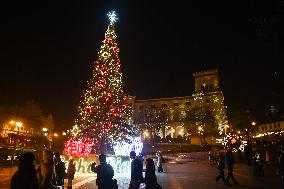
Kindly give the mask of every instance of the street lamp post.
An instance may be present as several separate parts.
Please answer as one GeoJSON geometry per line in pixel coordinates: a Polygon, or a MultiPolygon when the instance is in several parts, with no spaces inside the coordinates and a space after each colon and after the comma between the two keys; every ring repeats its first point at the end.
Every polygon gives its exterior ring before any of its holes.
{"type": "Polygon", "coordinates": [[[254,121],[252,121],[251,124],[253,127],[252,129],[254,134],[254,139],[256,135],[256,128],[255,130],[256,122],[254,121]]]}

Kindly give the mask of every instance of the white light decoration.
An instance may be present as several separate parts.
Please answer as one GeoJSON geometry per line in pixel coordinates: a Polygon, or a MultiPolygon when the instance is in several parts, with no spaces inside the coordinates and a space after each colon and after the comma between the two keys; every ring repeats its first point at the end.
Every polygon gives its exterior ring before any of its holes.
{"type": "MultiPolygon", "coordinates": [[[[130,176],[131,168],[131,161],[129,157],[121,157],[109,156],[111,157],[106,157],[106,162],[112,166],[114,171],[114,175],[116,178],[119,177],[128,177],[130,176]]],[[[98,158],[92,157],[87,157],[85,158],[74,158],[73,161],[75,165],[76,172],[74,173],[77,175],[87,175],[89,174],[93,176],[94,173],[93,173],[91,169],[92,163],[96,161],[96,158],[98,161],[98,158]]],[[[70,158],[66,156],[61,156],[61,158],[65,164],[65,167],[68,167],[69,160],[70,158]]]]}
{"type": "Polygon", "coordinates": [[[135,151],[135,152],[137,155],[141,153],[143,148],[143,143],[141,141],[140,137],[129,137],[129,140],[132,142],[128,143],[123,141],[121,142],[116,142],[113,146],[114,152],[116,156],[129,156],[129,155],[131,151],[135,151]]]}
{"type": "Polygon", "coordinates": [[[110,12],[106,15],[110,18],[109,19],[111,22],[112,23],[116,22],[117,18],[118,19],[115,13],[115,11],[111,11],[113,12],[110,12]]]}

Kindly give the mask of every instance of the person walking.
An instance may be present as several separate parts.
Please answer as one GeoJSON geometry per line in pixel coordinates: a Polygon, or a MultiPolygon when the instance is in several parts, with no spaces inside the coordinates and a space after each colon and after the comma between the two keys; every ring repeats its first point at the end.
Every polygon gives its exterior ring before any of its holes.
{"type": "Polygon", "coordinates": [[[43,162],[39,169],[40,170],[40,174],[42,179],[40,182],[40,188],[43,189],[54,189],[58,188],[56,186],[55,174],[54,167],[53,156],[53,152],[49,150],[44,150],[43,153],[43,162]]]}
{"type": "Polygon", "coordinates": [[[76,170],[75,166],[74,161],[73,159],[70,159],[68,163],[67,174],[68,183],[67,184],[67,189],[72,189],[72,181],[73,181],[76,170]]]}
{"type": "Polygon", "coordinates": [[[228,174],[226,178],[226,185],[231,186],[233,186],[230,183],[230,179],[232,179],[235,185],[236,185],[240,184],[235,180],[233,173],[234,159],[233,160],[232,148],[228,148],[227,151],[225,158],[225,159],[227,166],[228,174]]]}
{"type": "Polygon", "coordinates": [[[113,181],[114,172],[113,168],[109,163],[108,165],[106,161],[106,157],[104,154],[100,154],[99,157],[100,165],[96,166],[93,163],[92,171],[96,173],[97,173],[96,185],[98,186],[98,189],[113,189],[115,184],[115,181],[113,181]]]}
{"type": "Polygon", "coordinates": [[[165,163],[165,159],[163,158],[162,154],[158,153],[157,156],[157,162],[158,172],[164,172],[162,164],[165,163]]]}
{"type": "Polygon", "coordinates": [[[10,183],[10,188],[13,189],[39,189],[39,186],[36,173],[35,164],[34,166],[35,157],[32,153],[28,152],[20,154],[19,158],[19,162],[18,169],[14,175],[12,177],[10,183]]]}
{"type": "Polygon", "coordinates": [[[145,178],[145,182],[146,186],[145,189],[162,189],[162,187],[158,184],[156,175],[155,174],[155,167],[153,159],[149,158],[147,159],[146,160],[146,165],[145,178]]]}
{"type": "Polygon", "coordinates": [[[136,157],[136,155],[135,151],[131,151],[130,154],[130,158],[132,159],[131,166],[131,180],[129,185],[129,189],[139,189],[140,184],[143,182],[143,177],[142,173],[143,169],[143,164],[139,157],[136,157]]]}
{"type": "Polygon", "coordinates": [[[65,166],[64,162],[61,161],[60,155],[57,151],[54,156],[55,172],[56,185],[61,187],[64,188],[64,184],[65,170],[66,169],[65,166]]]}
{"type": "Polygon", "coordinates": [[[263,163],[264,160],[262,154],[258,152],[256,152],[255,157],[255,163],[256,169],[255,176],[264,176],[263,163]]]}
{"type": "Polygon", "coordinates": [[[216,182],[218,182],[221,178],[222,180],[226,185],[225,174],[224,176],[225,162],[225,158],[223,154],[221,153],[223,152],[219,152],[218,164],[217,168],[218,167],[219,174],[216,178],[216,182]]]}

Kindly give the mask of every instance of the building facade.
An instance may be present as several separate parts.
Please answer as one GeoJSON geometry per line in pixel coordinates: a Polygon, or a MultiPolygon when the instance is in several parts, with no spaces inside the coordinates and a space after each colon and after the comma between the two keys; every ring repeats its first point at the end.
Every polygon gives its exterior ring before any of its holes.
{"type": "Polygon", "coordinates": [[[136,126],[141,129],[143,138],[152,137],[156,134],[162,138],[168,138],[187,137],[191,139],[191,143],[199,143],[192,140],[201,138],[201,135],[204,139],[207,137],[217,137],[226,131],[226,127],[228,123],[226,113],[226,108],[224,104],[224,96],[219,86],[218,70],[210,70],[201,72],[193,73],[193,75],[195,82],[195,88],[193,94],[189,96],[166,98],[139,100],[134,97],[129,97],[129,102],[132,106],[134,111],[133,121],[136,126]]]}
{"type": "Polygon", "coordinates": [[[261,124],[257,126],[256,127],[254,135],[254,137],[258,138],[265,137],[269,137],[274,135],[283,136],[284,134],[284,121],[282,120],[283,121],[268,122],[270,123],[261,124]]]}

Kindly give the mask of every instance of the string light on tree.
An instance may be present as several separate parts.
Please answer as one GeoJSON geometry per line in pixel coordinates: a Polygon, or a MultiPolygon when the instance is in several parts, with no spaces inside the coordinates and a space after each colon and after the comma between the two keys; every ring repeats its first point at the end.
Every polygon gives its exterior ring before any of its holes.
{"type": "MultiPolygon", "coordinates": [[[[128,136],[133,136],[134,131],[131,125],[129,125],[129,120],[132,116],[132,110],[127,101],[127,96],[123,91],[122,87],[123,87],[121,67],[121,62],[119,58],[119,48],[117,42],[117,36],[115,30],[115,22],[117,21],[117,17],[114,11],[107,14],[110,21],[100,48],[98,52],[97,60],[93,61],[93,75],[88,84],[87,89],[83,91],[82,98],[77,108],[78,114],[75,124],[70,133],[70,139],[72,139],[66,147],[70,149],[81,144],[80,141],[88,141],[88,143],[95,145],[101,149],[105,149],[105,147],[113,144],[118,141],[129,141],[128,136]],[[90,141],[87,139],[94,139],[94,141],[90,141]],[[76,145],[72,143],[77,140],[76,145]]],[[[85,154],[91,151],[87,149],[87,152],[85,150],[83,156],[88,156],[85,154]]],[[[76,150],[76,153],[84,152],[81,150],[76,150]]]]}

